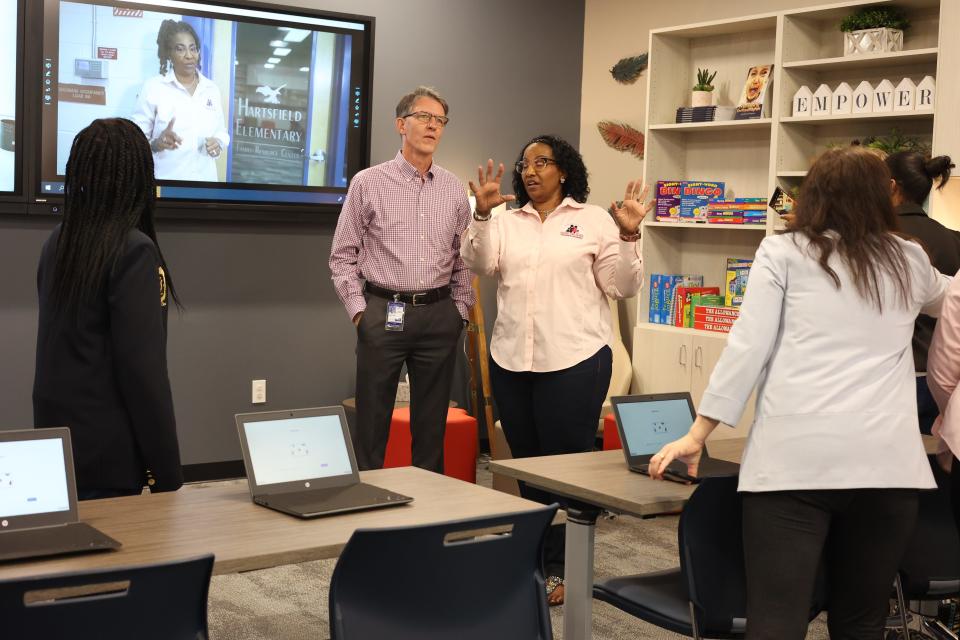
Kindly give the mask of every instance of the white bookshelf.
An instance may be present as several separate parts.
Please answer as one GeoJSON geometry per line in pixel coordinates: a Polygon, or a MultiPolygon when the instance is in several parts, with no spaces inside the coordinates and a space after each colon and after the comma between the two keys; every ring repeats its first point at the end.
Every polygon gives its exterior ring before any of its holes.
{"type": "MultiPolygon", "coordinates": [[[[955,70],[960,57],[960,0],[854,0],[840,3],[653,30],[650,34],[644,179],[652,188],[658,180],[723,180],[729,197],[769,197],[778,184],[787,190],[801,183],[813,159],[828,147],[873,135],[889,135],[892,129],[927,140],[936,152],[960,157],[960,86],[955,70]],[[815,90],[822,82],[832,87],[844,81],[855,87],[859,82],[910,77],[917,83],[925,74],[937,77],[937,102],[934,111],[796,118],[791,115],[793,93],[804,84],[815,90]],[[773,83],[760,120],[674,123],[676,108],[688,105],[698,67],[716,71],[716,105],[736,105],[749,66],[774,63],[773,83]],[[842,57],[843,37],[838,27],[840,20],[860,6],[892,4],[906,9],[912,25],[905,35],[903,52],[842,57]]],[[[704,274],[704,285],[722,287],[727,257],[752,257],[764,236],[782,231],[782,221],[770,210],[765,226],[712,225],[644,220],[642,254],[648,283],[650,273],[704,274]]],[[[634,330],[633,364],[637,390],[642,393],[690,390],[697,404],[725,343],[726,334],[649,324],[649,285],[638,296],[638,322],[634,330]]],[[[723,430],[717,435],[743,435],[753,416],[750,410],[735,430],[723,430]]]]}

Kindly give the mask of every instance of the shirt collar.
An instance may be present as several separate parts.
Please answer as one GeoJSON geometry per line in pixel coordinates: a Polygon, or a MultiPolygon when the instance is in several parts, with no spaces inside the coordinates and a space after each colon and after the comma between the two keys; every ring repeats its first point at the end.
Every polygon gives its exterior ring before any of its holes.
{"type": "Polygon", "coordinates": [[[896,213],[899,215],[919,215],[926,216],[927,214],[920,205],[913,203],[905,203],[900,204],[896,209],[896,213]]]}
{"type": "MultiPolygon", "coordinates": [[[[579,203],[571,197],[567,195],[552,213],[558,212],[566,208],[581,209],[585,207],[585,203],[579,203]]],[[[516,212],[522,212],[531,213],[535,215],[539,215],[532,203],[532,201],[528,201],[524,206],[518,209],[515,209],[516,212]]]]}
{"type": "MultiPolygon", "coordinates": [[[[404,157],[401,150],[397,154],[394,160],[396,167],[407,182],[414,180],[416,178],[420,177],[419,171],[404,157]]],[[[431,163],[431,167],[426,171],[426,178],[430,179],[434,179],[434,171],[435,163],[431,163]]]]}
{"type": "MultiPolygon", "coordinates": [[[[185,91],[187,89],[178,81],[172,68],[169,68],[167,72],[161,76],[164,83],[170,84],[185,91]]],[[[200,71],[197,71],[198,77],[198,81],[196,89],[198,92],[205,83],[210,82],[200,71]]]]}

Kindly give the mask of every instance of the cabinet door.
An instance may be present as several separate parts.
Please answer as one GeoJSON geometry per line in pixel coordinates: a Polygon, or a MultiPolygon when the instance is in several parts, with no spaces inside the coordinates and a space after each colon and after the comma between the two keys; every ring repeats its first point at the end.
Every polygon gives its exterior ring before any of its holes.
{"type": "MultiPolygon", "coordinates": [[[[699,335],[694,337],[692,343],[693,357],[691,369],[691,393],[695,407],[699,407],[700,401],[709,382],[710,375],[720,357],[726,344],[726,335],[721,333],[716,335],[699,335]]],[[[746,437],[753,420],[756,394],[755,390],[751,395],[739,424],[732,426],[736,428],[722,427],[715,430],[711,438],[723,438],[746,437]]]]}
{"type": "Polygon", "coordinates": [[[639,387],[637,391],[644,394],[686,391],[690,389],[690,379],[693,360],[692,339],[689,334],[646,327],[641,324],[635,330],[634,355],[633,359],[636,377],[639,387]]]}

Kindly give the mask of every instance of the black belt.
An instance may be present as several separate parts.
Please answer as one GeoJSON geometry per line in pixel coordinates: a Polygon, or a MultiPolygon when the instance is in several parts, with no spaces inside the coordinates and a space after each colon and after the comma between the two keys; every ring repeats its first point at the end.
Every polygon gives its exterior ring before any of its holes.
{"type": "Polygon", "coordinates": [[[412,292],[399,292],[384,288],[366,281],[365,286],[365,291],[380,298],[402,302],[415,306],[419,306],[431,304],[447,298],[451,295],[451,287],[447,285],[422,292],[410,293],[412,292]]]}

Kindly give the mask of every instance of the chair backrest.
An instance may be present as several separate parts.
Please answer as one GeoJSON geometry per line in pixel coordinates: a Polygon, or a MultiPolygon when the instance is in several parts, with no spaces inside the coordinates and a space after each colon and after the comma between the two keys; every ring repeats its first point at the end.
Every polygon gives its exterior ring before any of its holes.
{"type": "Polygon", "coordinates": [[[557,504],[532,511],[419,526],[357,530],[349,540],[335,567],[328,596],[331,639],[381,638],[421,640],[446,639],[468,640],[551,639],[552,635],[541,564],[543,537],[557,510],[557,504]]]}
{"type": "Polygon", "coordinates": [[[214,556],[208,555],[187,560],[106,570],[84,571],[42,577],[5,580],[0,581],[0,636],[7,638],[63,638],[109,640],[205,640],[207,636],[207,597],[214,556]]]}
{"type": "Polygon", "coordinates": [[[941,470],[932,458],[931,465],[938,487],[936,491],[920,491],[917,523],[900,565],[900,575],[904,593],[908,600],[940,599],[957,595],[960,590],[960,538],[953,515],[951,501],[950,476],[941,470]]]}
{"type": "Polygon", "coordinates": [[[702,635],[737,633],[744,631],[746,618],[746,585],[742,538],[742,515],[741,501],[737,491],[738,477],[718,477],[702,479],[685,506],[680,519],[678,535],[681,570],[687,586],[690,600],[694,605],[698,625],[702,635]]]}

